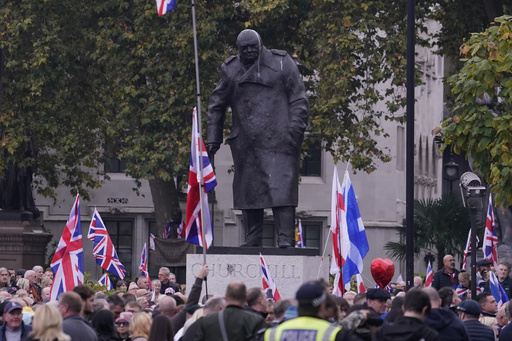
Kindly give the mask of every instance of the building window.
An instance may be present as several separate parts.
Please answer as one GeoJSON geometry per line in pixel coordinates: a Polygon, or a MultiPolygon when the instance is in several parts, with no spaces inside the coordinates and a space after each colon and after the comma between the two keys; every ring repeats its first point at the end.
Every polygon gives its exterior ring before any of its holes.
{"type": "Polygon", "coordinates": [[[110,173],[124,173],[126,169],[126,158],[119,158],[119,152],[121,149],[120,143],[114,142],[112,143],[106,143],[105,151],[105,155],[107,158],[105,165],[105,172],[110,173]]]}
{"type": "Polygon", "coordinates": [[[133,240],[133,221],[111,221],[105,220],[104,222],[109,233],[110,237],[118,255],[119,259],[124,266],[126,271],[126,277],[131,278],[133,277],[131,272],[132,268],[133,240]]]}
{"type": "Polygon", "coordinates": [[[321,138],[312,136],[308,136],[306,135],[304,144],[306,147],[305,155],[301,165],[300,172],[300,176],[321,176],[322,147],[321,138]]]}

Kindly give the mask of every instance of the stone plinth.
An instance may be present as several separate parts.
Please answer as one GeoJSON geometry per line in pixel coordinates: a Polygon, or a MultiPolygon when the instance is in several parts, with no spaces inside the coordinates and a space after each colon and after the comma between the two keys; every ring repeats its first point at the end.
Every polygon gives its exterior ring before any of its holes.
{"type": "Polygon", "coordinates": [[[31,269],[35,265],[43,265],[46,261],[45,257],[46,253],[46,246],[53,236],[43,229],[39,220],[31,219],[23,212],[10,212],[0,211],[0,266],[17,269],[20,268],[31,269]]]}
{"type": "MultiPolygon", "coordinates": [[[[283,253],[283,249],[265,248],[267,252],[263,256],[282,298],[293,298],[301,284],[307,281],[317,279],[320,270],[320,277],[328,280],[329,264],[325,259],[320,269],[321,261],[321,256],[293,255],[271,255],[271,250],[283,253]]],[[[259,253],[251,254],[207,254],[206,258],[210,271],[207,282],[208,294],[218,294],[223,296],[226,288],[229,283],[235,280],[243,281],[248,288],[255,287],[262,287],[261,270],[259,253]]],[[[195,280],[194,276],[203,262],[203,254],[188,254],[187,259],[187,291],[189,292],[195,280]]],[[[201,299],[206,292],[204,283],[201,299]]],[[[297,249],[287,249],[290,253],[297,249]]],[[[248,248],[242,248],[245,253],[248,248]]]]}

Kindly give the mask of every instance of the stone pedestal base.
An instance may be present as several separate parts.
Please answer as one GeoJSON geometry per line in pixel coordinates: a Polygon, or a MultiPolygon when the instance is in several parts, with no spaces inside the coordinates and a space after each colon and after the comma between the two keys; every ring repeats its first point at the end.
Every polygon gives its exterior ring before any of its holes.
{"type": "Polygon", "coordinates": [[[0,211],[0,267],[32,269],[34,265],[45,265],[46,246],[53,236],[44,230],[41,225],[39,220],[28,219],[24,212],[10,212],[0,211]]]}
{"type": "MultiPolygon", "coordinates": [[[[215,294],[224,296],[227,285],[234,280],[242,281],[248,289],[254,287],[262,287],[262,283],[261,268],[259,254],[207,254],[207,264],[210,270],[207,283],[208,290],[208,294],[215,294]]],[[[304,282],[318,279],[319,268],[320,270],[320,277],[328,280],[329,263],[325,260],[321,265],[321,256],[287,255],[271,255],[265,254],[264,258],[267,265],[279,291],[281,298],[294,298],[297,290],[304,282]]],[[[203,262],[203,254],[189,254],[187,257],[187,292],[189,292],[194,282],[197,273],[200,266],[203,262]]],[[[202,298],[205,293],[205,284],[203,284],[202,298]]]]}

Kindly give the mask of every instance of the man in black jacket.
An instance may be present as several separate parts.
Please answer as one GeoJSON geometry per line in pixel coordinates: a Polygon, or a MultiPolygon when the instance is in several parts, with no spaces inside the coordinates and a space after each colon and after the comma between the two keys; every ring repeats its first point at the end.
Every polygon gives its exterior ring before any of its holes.
{"type": "Polygon", "coordinates": [[[470,299],[466,300],[461,302],[458,307],[459,315],[467,331],[471,341],[494,341],[495,337],[494,332],[491,327],[485,326],[477,320],[482,312],[482,309],[479,303],[470,299]]]}
{"type": "Polygon", "coordinates": [[[422,289],[429,296],[432,309],[430,313],[425,320],[425,324],[438,332],[441,340],[446,341],[469,341],[469,337],[464,326],[461,321],[455,313],[446,308],[446,309],[441,308],[441,299],[437,291],[432,287],[422,289]]]}
{"type": "Polygon", "coordinates": [[[451,255],[446,255],[443,260],[444,267],[435,273],[434,276],[432,286],[437,290],[443,287],[450,287],[456,289],[459,284],[458,277],[459,271],[455,269],[455,258],[451,255]]]}
{"type": "Polygon", "coordinates": [[[423,322],[430,312],[431,308],[430,299],[428,295],[420,289],[410,289],[405,296],[404,307],[404,316],[398,318],[393,324],[385,324],[378,329],[374,339],[376,341],[385,341],[418,340],[433,341],[440,340],[438,333],[430,327],[426,326],[423,322]]]}
{"type": "Polygon", "coordinates": [[[254,339],[260,331],[265,330],[267,326],[264,319],[256,314],[243,310],[247,299],[247,291],[245,286],[242,282],[234,281],[228,285],[225,296],[226,304],[225,309],[219,312],[215,312],[201,319],[201,321],[195,339],[197,341],[248,340],[254,339]]]}

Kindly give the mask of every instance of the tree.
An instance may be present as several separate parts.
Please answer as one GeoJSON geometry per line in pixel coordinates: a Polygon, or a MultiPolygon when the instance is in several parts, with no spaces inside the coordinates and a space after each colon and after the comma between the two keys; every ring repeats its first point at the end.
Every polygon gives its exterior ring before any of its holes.
{"type": "MultiPolygon", "coordinates": [[[[438,199],[415,200],[414,207],[414,253],[417,258],[422,252],[431,252],[436,256],[438,263],[438,268],[443,268],[442,258],[447,254],[458,255],[462,254],[466,244],[468,231],[470,226],[469,213],[463,206],[460,197],[450,194],[438,199]]],[[[385,244],[384,248],[390,256],[399,260],[404,260],[406,255],[406,248],[405,241],[406,228],[405,223],[396,229],[400,238],[400,242],[389,242],[385,244]]]]}
{"type": "MultiPolygon", "coordinates": [[[[103,166],[108,157],[117,156],[126,160],[126,173],[136,180],[149,179],[158,226],[165,224],[178,204],[175,177],[186,177],[188,166],[191,112],[196,103],[195,78],[190,4],[181,1],[175,10],[159,18],[152,2],[137,0],[89,1],[85,4],[64,0],[50,0],[39,2],[3,0],[0,9],[0,45],[3,55],[1,133],[0,151],[5,157],[0,159],[0,176],[8,164],[36,167],[37,190],[45,196],[54,196],[56,187],[64,185],[88,199],[88,189],[100,186],[107,175],[103,166]],[[38,158],[26,158],[23,153],[30,137],[38,150],[38,158]]],[[[292,54],[296,51],[307,75],[312,114],[309,130],[325,139],[327,149],[337,159],[350,160],[354,168],[370,172],[376,169],[378,163],[391,160],[389,150],[382,149],[375,140],[388,136],[381,126],[382,120],[404,121],[402,108],[405,104],[405,20],[406,0],[351,2],[347,1],[267,0],[230,1],[196,1],[198,41],[202,99],[205,105],[217,79],[220,63],[235,52],[236,35],[247,26],[258,31],[267,47],[285,49],[292,54]]],[[[418,30],[423,30],[422,24],[434,0],[420,0],[418,4],[418,30]]]]}
{"type": "Polygon", "coordinates": [[[444,122],[442,132],[445,145],[451,145],[456,153],[464,151],[471,156],[476,170],[491,187],[491,192],[496,194],[495,199],[496,205],[504,204],[512,204],[512,178],[511,174],[512,164],[512,137],[510,133],[512,125],[512,16],[503,16],[496,19],[496,23],[481,33],[474,33],[471,38],[461,47],[464,65],[460,71],[448,79],[454,95],[453,116],[444,122]]]}

